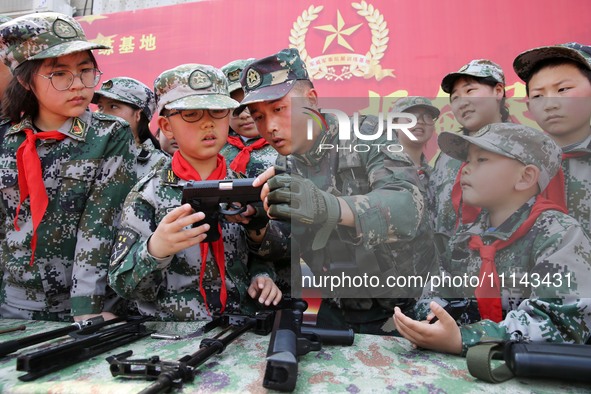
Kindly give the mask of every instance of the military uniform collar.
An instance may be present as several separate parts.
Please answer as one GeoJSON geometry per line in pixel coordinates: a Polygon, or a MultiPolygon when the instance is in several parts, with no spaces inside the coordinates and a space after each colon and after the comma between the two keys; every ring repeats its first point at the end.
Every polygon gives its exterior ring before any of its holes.
{"type": "Polygon", "coordinates": [[[584,152],[591,153],[591,136],[590,134],[587,138],[577,143],[576,143],[563,147],[563,151],[566,153],[577,152],[584,152]]]}
{"type": "Polygon", "coordinates": [[[494,230],[490,230],[490,224],[488,212],[483,210],[475,223],[461,226],[458,230],[458,240],[467,240],[473,235],[478,235],[484,238],[496,238],[489,242],[484,243],[489,244],[497,239],[502,240],[507,240],[529,216],[536,198],[532,197],[508,218],[498,227],[494,230]]]}
{"type": "MultiPolygon", "coordinates": [[[[73,139],[80,141],[84,141],[88,130],[88,126],[90,119],[90,113],[86,111],[79,117],[69,118],[61,127],[56,130],[73,139]]],[[[16,134],[26,129],[36,130],[32,120],[30,117],[26,117],[18,123],[11,126],[6,134],[9,135],[16,134]]]]}

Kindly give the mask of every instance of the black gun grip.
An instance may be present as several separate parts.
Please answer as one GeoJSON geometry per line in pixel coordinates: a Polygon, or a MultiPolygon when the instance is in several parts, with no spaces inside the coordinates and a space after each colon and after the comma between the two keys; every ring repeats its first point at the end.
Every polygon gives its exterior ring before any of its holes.
{"type": "MultiPolygon", "coordinates": [[[[221,236],[219,229],[219,224],[220,214],[218,210],[211,212],[203,211],[205,214],[205,218],[202,220],[194,223],[191,227],[198,227],[204,224],[209,224],[210,228],[206,233],[205,242],[213,242],[219,240],[221,236]]],[[[197,212],[202,210],[201,204],[197,204],[191,203],[192,208],[197,212]]]]}

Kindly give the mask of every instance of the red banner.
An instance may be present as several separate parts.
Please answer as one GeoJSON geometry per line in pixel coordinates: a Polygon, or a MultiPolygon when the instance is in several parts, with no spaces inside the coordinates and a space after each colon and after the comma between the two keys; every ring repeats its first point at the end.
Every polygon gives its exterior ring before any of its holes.
{"type": "MultiPolygon", "coordinates": [[[[383,97],[385,102],[405,95],[441,96],[440,83],[445,74],[457,70],[471,59],[487,58],[501,65],[506,73],[508,96],[524,97],[524,87],[512,70],[512,61],[520,52],[533,47],[574,41],[591,44],[591,26],[588,20],[591,10],[591,2],[571,0],[501,0],[495,1],[451,0],[291,1],[259,0],[246,2],[242,0],[212,0],[193,3],[111,14],[86,16],[78,19],[91,40],[111,45],[112,49],[98,52],[99,67],[105,72],[103,79],[119,76],[132,76],[151,86],[153,81],[162,71],[184,63],[204,63],[219,67],[235,59],[267,56],[286,47],[297,47],[306,62],[320,95],[326,97],[383,97]]],[[[528,120],[524,104],[511,109],[512,115],[528,120]]],[[[446,123],[437,126],[450,129],[446,123]]]]}

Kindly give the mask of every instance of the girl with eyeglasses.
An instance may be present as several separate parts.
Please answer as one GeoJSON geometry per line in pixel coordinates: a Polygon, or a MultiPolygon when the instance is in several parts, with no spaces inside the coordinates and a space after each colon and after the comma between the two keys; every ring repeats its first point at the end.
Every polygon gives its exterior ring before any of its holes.
{"type": "Polygon", "coordinates": [[[62,321],[83,320],[100,314],[106,319],[114,317],[116,296],[107,286],[107,272],[110,252],[115,234],[114,223],[119,216],[124,198],[137,179],[133,169],[132,134],[127,126],[115,118],[89,112],[87,108],[102,74],[91,50],[108,48],[88,41],[81,27],[72,17],[56,13],[37,13],[20,17],[0,25],[0,57],[14,74],[2,102],[3,117],[11,121],[0,129],[3,139],[0,148],[0,202],[6,210],[7,218],[3,224],[7,233],[0,250],[3,272],[0,294],[0,317],[62,321]]]}

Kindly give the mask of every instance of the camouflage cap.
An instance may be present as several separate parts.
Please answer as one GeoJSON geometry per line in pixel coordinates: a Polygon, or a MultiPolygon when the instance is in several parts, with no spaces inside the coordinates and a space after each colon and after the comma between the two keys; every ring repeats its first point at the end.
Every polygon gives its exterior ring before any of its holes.
{"type": "Polygon", "coordinates": [[[433,117],[437,117],[440,115],[440,111],[437,107],[433,106],[432,102],[428,99],[424,97],[418,96],[410,96],[398,99],[390,112],[402,113],[412,108],[423,108],[427,110],[431,113],[433,117]]]}
{"type": "Polygon", "coordinates": [[[116,77],[103,82],[100,89],[94,93],[92,103],[96,104],[101,96],[133,105],[141,109],[150,121],[155,111],[155,96],[151,89],[141,82],[133,78],[127,77],[116,77]]]}
{"type": "Polygon", "coordinates": [[[527,82],[531,77],[531,73],[534,67],[541,61],[553,58],[562,58],[571,60],[581,64],[591,71],[591,47],[574,42],[556,45],[540,47],[528,50],[522,53],[516,57],[513,63],[513,67],[517,75],[523,80],[527,82]]]}
{"type": "Polygon", "coordinates": [[[545,133],[528,126],[510,123],[493,123],[482,128],[475,134],[470,136],[449,132],[442,132],[437,139],[441,151],[456,159],[463,161],[467,160],[469,144],[473,144],[485,150],[517,160],[526,165],[530,164],[534,165],[540,169],[540,176],[538,180],[540,190],[544,190],[561,166],[562,156],[562,149],[545,133]]]}
{"type": "Polygon", "coordinates": [[[157,77],[154,83],[154,90],[157,102],[157,114],[161,114],[163,109],[234,109],[240,104],[231,98],[228,89],[228,82],[222,71],[210,65],[194,64],[184,64],[165,71],[157,77]]]}
{"type": "Polygon", "coordinates": [[[25,15],[0,25],[0,56],[5,64],[13,71],[22,63],[29,60],[52,58],[93,49],[107,49],[111,47],[88,41],[79,23],[73,18],[63,14],[51,12],[45,12],[25,15]]]}
{"type": "Polygon", "coordinates": [[[470,76],[478,78],[485,78],[489,77],[502,84],[505,85],[505,77],[502,69],[498,64],[486,59],[476,59],[463,66],[456,72],[447,74],[443,79],[441,85],[442,90],[446,93],[451,94],[455,81],[463,76],[470,76]]]}
{"type": "Polygon", "coordinates": [[[221,70],[225,75],[228,80],[229,84],[229,91],[230,93],[241,88],[240,81],[240,74],[242,70],[255,60],[255,58],[251,58],[247,59],[243,59],[235,60],[221,67],[221,70]]]}
{"type": "Polygon", "coordinates": [[[273,55],[260,59],[254,61],[241,72],[240,83],[244,90],[245,96],[240,105],[234,112],[235,115],[241,112],[248,104],[279,99],[285,96],[292,88],[296,80],[310,80],[305,64],[301,58],[297,49],[293,48],[287,48],[273,55]]]}

